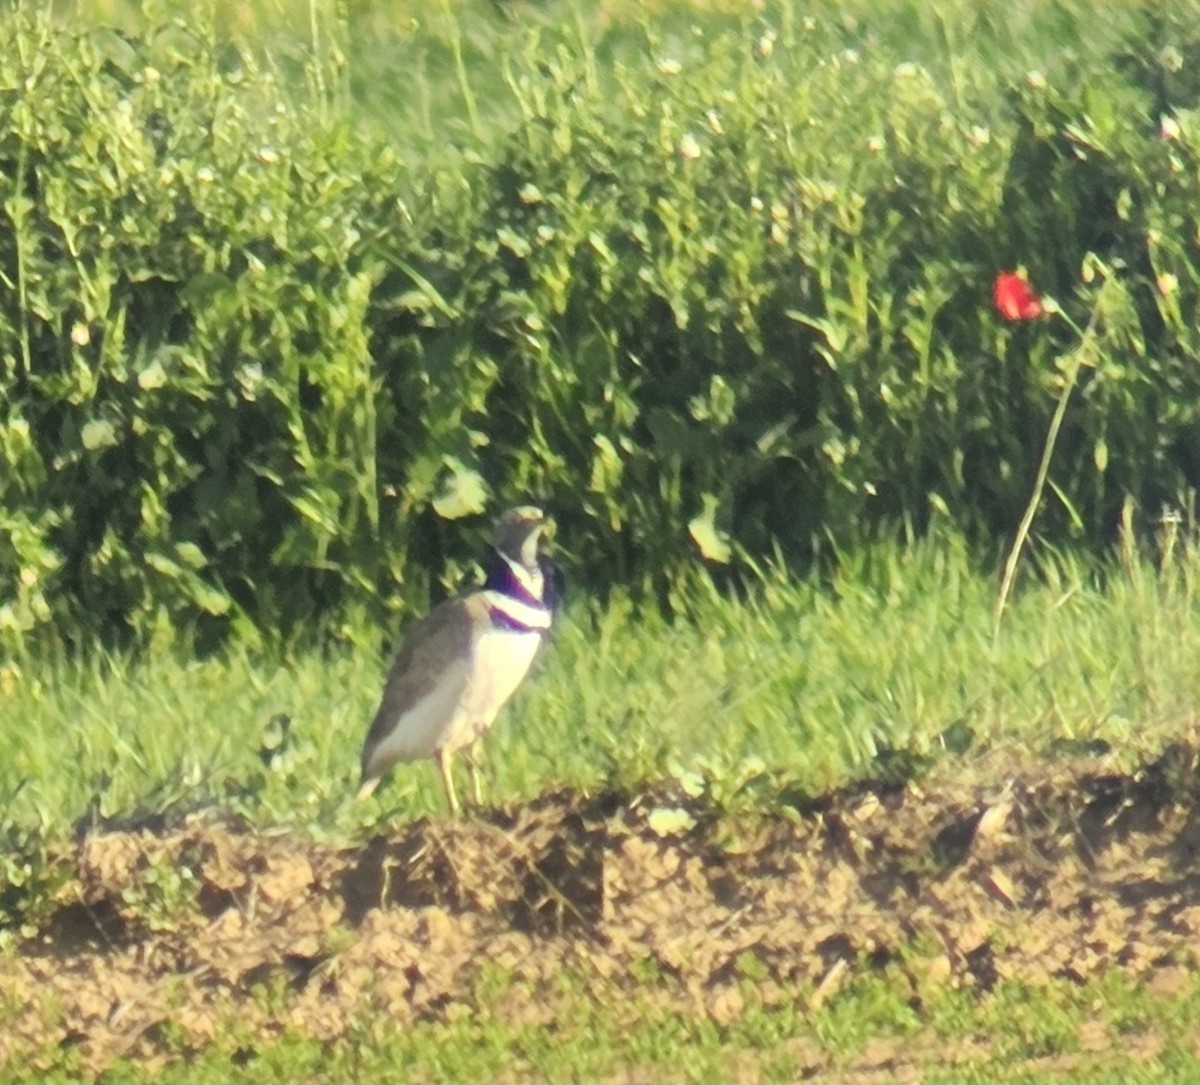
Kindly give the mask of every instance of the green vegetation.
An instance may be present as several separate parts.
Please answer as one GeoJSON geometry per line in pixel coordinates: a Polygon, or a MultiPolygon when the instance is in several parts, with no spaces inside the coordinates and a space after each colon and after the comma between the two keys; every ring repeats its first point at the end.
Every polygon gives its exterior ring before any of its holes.
{"type": "MultiPolygon", "coordinates": [[[[1190,726],[1200,688],[1200,556],[1193,542],[1176,541],[1161,567],[1130,545],[1121,564],[1109,567],[1046,551],[1039,562],[1041,576],[1018,593],[993,640],[994,577],[974,569],[962,540],[940,534],[913,545],[881,544],[844,556],[828,581],[769,575],[743,600],[731,600],[705,588],[674,599],[679,618],[640,610],[625,596],[572,606],[534,678],[486,741],[493,800],[512,801],[565,785],[591,792],[611,782],[636,790],[672,774],[683,787],[731,810],[774,809],[785,793],[813,793],[863,776],[914,773],[938,759],[1008,746],[1037,753],[1103,742],[1131,769],[1190,726]]],[[[369,804],[353,801],[358,749],[376,702],[390,642],[376,650],[230,651],[198,662],[166,651],[141,658],[115,655],[8,663],[0,676],[6,715],[38,726],[6,729],[0,738],[5,824],[62,839],[76,818],[119,819],[218,801],[261,824],[283,824],[321,836],[345,837],[387,818],[442,811],[433,765],[404,766],[369,804]]]]}
{"type": "MultiPolygon", "coordinates": [[[[170,825],[197,808],[351,848],[443,807],[432,765],[403,766],[369,803],[353,802],[357,754],[395,637],[412,615],[471,576],[489,511],[510,500],[538,500],[553,511],[572,596],[535,676],[485,742],[492,802],[515,805],[556,790],[668,794],[658,825],[699,804],[731,827],[804,816],[819,793],[869,777],[898,782],[994,753],[1093,755],[1127,771],[1194,734],[1200,685],[1200,551],[1193,499],[1200,469],[1200,5],[1196,0],[1040,0],[1020,5],[843,0],[836,4],[412,3],[46,3],[0,0],[9,43],[0,61],[0,715],[0,970],[66,929],[75,908],[98,926],[72,852],[81,830],[170,825]],[[991,305],[993,275],[1020,266],[1046,301],[1042,317],[1006,324],[991,305]]],[[[1120,970],[1088,982],[1000,980],[987,992],[953,985],[902,959],[855,970],[840,990],[798,984],[766,1003],[749,968],[736,977],[737,1005],[682,1007],[678,979],[652,965],[602,984],[573,966],[536,992],[485,965],[472,998],[400,1027],[368,1000],[357,1028],[326,1041],[286,1024],[292,987],[238,978],[212,997],[220,1025],[206,1046],[168,1020],[147,1041],[162,1061],[116,1058],[102,1080],[790,1078],[857,1072],[947,1080],[1183,1080],[1197,1075],[1195,982],[1154,993],[1120,970]],[[245,1024],[231,990],[270,1004],[270,1029],[245,1024]]],[[[208,907],[189,864],[158,857],[121,890],[120,907],[165,941],[208,907]]],[[[0,1064],[12,1080],[79,1079],[86,1062],[69,1037],[0,1064]]],[[[0,1030],[26,1009],[0,991],[0,1030]]]]}
{"type": "MultiPolygon", "coordinates": [[[[835,1001],[809,1009],[803,992],[789,1005],[764,1006],[750,979],[740,986],[745,1009],[733,1023],[722,1023],[682,1011],[672,1004],[670,979],[652,974],[636,994],[595,986],[595,977],[566,971],[540,996],[559,1009],[553,1021],[499,1021],[496,1002],[519,995],[508,982],[483,981],[475,998],[455,1020],[400,1027],[375,1015],[332,1043],[287,1031],[268,1044],[231,1017],[212,1046],[197,1057],[183,1037],[166,1034],[160,1060],[115,1062],[102,1080],[138,1082],[593,1080],[711,1081],[716,1080],[792,1081],[815,1072],[829,1080],[855,1066],[881,1077],[945,1081],[1095,1081],[1166,1082],[1187,1080],[1200,1069],[1192,1025],[1200,1008],[1200,990],[1193,979],[1167,998],[1134,986],[1118,974],[1084,989],[1063,980],[1035,988],[1007,981],[982,1001],[971,991],[917,980],[901,966],[853,981],[835,1001]]],[[[46,1052],[36,1062],[56,1067],[63,1080],[76,1080],[70,1057],[46,1052]]],[[[46,1080],[19,1067],[3,1067],[14,1081],[46,1080]]]]}
{"type": "MultiPolygon", "coordinates": [[[[994,638],[995,575],[973,566],[965,542],[945,532],[908,545],[884,543],[845,555],[827,580],[769,576],[737,602],[701,587],[674,598],[675,619],[641,611],[623,594],[602,605],[576,601],[534,678],[486,741],[491,800],[509,806],[564,785],[595,793],[611,787],[670,793],[718,813],[732,842],[746,821],[797,815],[824,788],[868,775],[903,780],[949,764],[968,772],[982,755],[1007,750],[1069,758],[1107,750],[1106,769],[1132,768],[1194,731],[1200,627],[1200,552],[1169,525],[1140,550],[1131,540],[1118,561],[1099,563],[1040,549],[1038,572],[1020,585],[994,638]]],[[[737,1007],[713,1021],[704,1008],[679,1007],[676,982],[651,969],[618,989],[568,972],[557,988],[495,992],[483,974],[480,999],[402,1026],[369,1001],[359,1027],[322,1041],[286,1024],[295,995],[285,983],[255,996],[277,999],[269,1028],[240,1023],[235,1003],[209,1043],[167,1024],[155,1028],[152,1061],[112,1062],[102,1080],[472,1080],[501,1073],[507,1080],[793,1078],[810,1066],[833,1078],[841,1067],[879,1064],[937,1080],[1185,1080],[1198,1066],[1189,1033],[1197,999],[1195,983],[1160,998],[1117,969],[1102,983],[1004,981],[987,994],[932,978],[915,992],[906,970],[864,968],[817,1009],[805,1010],[811,990],[792,985],[783,1004],[755,1001],[755,971],[747,967],[737,1007]],[[528,1004],[530,1017],[507,1018],[498,1007],[528,1004]]],[[[5,728],[0,739],[5,849],[0,855],[0,964],[79,896],[71,827],[153,827],[209,803],[256,823],[335,843],[366,841],[420,815],[443,815],[433,764],[404,765],[370,803],[354,803],[356,756],[386,660],[380,651],[238,649],[196,661],[165,650],[139,658],[117,655],[8,663],[0,675],[6,718],[32,725],[5,728]]],[[[144,867],[120,895],[121,907],[177,945],[201,898],[189,864],[161,860],[144,867]]],[[[12,1080],[87,1079],[81,1054],[55,1044],[0,1067],[12,1080]]],[[[0,1021],[27,1008],[0,1004],[0,1021]]]]}
{"type": "Polygon", "coordinates": [[[1063,382],[1079,383],[1066,403],[1037,528],[1048,539],[1104,547],[1127,494],[1146,509],[1184,502],[1196,480],[1197,352],[1195,73],[1185,61],[1200,33],[1196,5],[1034,4],[1001,20],[964,1],[930,12],[900,3],[812,9],[789,3],[751,13],[601,20],[578,9],[445,9],[367,40],[382,11],[339,15],[314,4],[272,52],[219,8],[183,26],[151,7],[133,37],[87,27],[69,32],[21,5],[0,68],[0,205],[11,229],[0,232],[0,501],[0,634],[11,647],[44,636],[133,644],[191,629],[202,648],[267,629],[302,639],[395,618],[462,580],[488,505],[531,496],[556,511],[572,578],[587,589],[662,597],[704,557],[728,580],[776,553],[802,570],[822,537],[847,550],[880,532],[948,516],[983,550],[1001,552],[1025,507],[1063,382]],[[993,275],[1021,263],[1059,307],[1037,322],[1007,326],[990,306],[993,275]],[[459,124],[440,122],[422,102],[458,102],[459,124]]]}
{"type": "MultiPolygon", "coordinates": [[[[1105,1080],[1112,1075],[1134,1082],[1183,1081],[1200,1067],[1192,1046],[1187,1016],[1200,1009],[1200,996],[1193,987],[1162,1020],[1160,1001],[1117,980],[1103,985],[1108,1029],[1092,1032],[1086,1028],[1096,1017],[1094,994],[1061,982],[1039,991],[1008,984],[982,1005],[970,993],[942,988],[928,992],[930,1003],[918,1011],[897,994],[905,979],[897,973],[859,982],[834,1005],[806,1015],[797,1007],[752,1009],[733,1025],[724,1027],[655,1006],[653,997],[623,1000],[582,1018],[564,1012],[560,1024],[502,1028],[487,1016],[466,1015],[452,1024],[421,1025],[410,1031],[364,1021],[363,1031],[333,1044],[315,1043],[300,1036],[283,1036],[276,1047],[260,1050],[253,1037],[237,1037],[199,1062],[183,1062],[147,1073],[136,1064],[117,1064],[110,1078],[130,1081],[397,1080],[474,1081],[498,1075],[505,1080],[596,1080],[624,1072],[647,1080],[704,1081],[745,1079],[794,1080],[815,1063],[833,1077],[848,1056],[875,1049],[883,1075],[896,1066],[932,1081],[1058,1081],[1105,1080]],[[1123,1048],[1130,1034],[1151,1034],[1153,1055],[1123,1048]],[[1104,1040],[1099,1051],[1080,1051],[1080,1031],[1092,1041],[1104,1040]],[[988,1036],[988,1049],[972,1051],[971,1036],[988,1036]],[[953,1031],[930,1027],[930,1020],[954,1021],[953,1031]]],[[[567,1002],[586,997],[587,977],[570,977],[557,993],[567,1002]]]]}

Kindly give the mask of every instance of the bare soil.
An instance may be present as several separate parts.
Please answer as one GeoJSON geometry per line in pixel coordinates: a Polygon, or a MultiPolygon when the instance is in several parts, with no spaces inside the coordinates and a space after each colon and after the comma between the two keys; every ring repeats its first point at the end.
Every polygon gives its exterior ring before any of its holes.
{"type": "MultiPolygon", "coordinates": [[[[451,1018],[473,1006],[482,967],[509,973],[514,981],[489,1012],[523,1022],[550,1021],[565,1008],[553,995],[555,975],[566,966],[593,976],[596,998],[634,991],[649,962],[681,1007],[723,1025],[739,1017],[749,968],[765,1005],[800,1000],[810,1008],[833,996],[854,972],[900,962],[918,988],[930,979],[987,992],[1002,977],[1086,981],[1116,968],[1169,993],[1196,967],[1200,948],[1200,759],[1194,746],[1181,743],[1135,774],[1117,772],[1101,758],[1030,762],[998,755],[906,784],[865,784],[793,804],[786,816],[734,819],[677,794],[548,794],[529,804],[479,813],[461,820],[402,824],[357,846],[326,846],[286,833],[248,829],[213,814],[193,816],[176,826],[91,832],[80,838],[72,858],[77,877],[16,952],[0,957],[0,989],[26,1008],[0,1035],[0,1060],[71,1044],[94,1074],[122,1055],[152,1061],[184,1044],[201,1050],[234,1021],[249,1034],[272,1036],[294,1028],[316,1038],[336,1038],[373,1013],[397,1022],[451,1018]]],[[[837,1075],[861,1080],[905,1078],[929,1053],[880,1042],[837,1075]]],[[[832,1071],[816,1045],[800,1061],[812,1078],[832,1071]]]]}

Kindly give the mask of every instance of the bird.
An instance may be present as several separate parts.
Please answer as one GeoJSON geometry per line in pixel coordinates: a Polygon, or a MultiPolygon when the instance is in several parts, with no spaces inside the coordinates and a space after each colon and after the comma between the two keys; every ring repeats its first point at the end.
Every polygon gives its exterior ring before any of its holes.
{"type": "Polygon", "coordinates": [[[482,588],[440,603],[410,629],[394,659],[362,750],[359,798],[367,798],[394,764],[430,757],[436,762],[451,815],[461,812],[451,771],[454,754],[463,749],[470,766],[475,804],[482,805],[482,781],[475,750],[478,744],[527,675],[546,640],[563,598],[562,572],[541,550],[549,522],[542,510],[529,504],[507,509],[496,521],[482,588]]]}

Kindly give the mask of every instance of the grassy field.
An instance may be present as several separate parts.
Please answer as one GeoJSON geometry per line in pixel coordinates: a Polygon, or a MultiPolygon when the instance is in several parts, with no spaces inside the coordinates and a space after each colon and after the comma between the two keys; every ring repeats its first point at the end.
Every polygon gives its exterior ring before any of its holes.
{"type": "Polygon", "coordinates": [[[597,73],[654,66],[668,58],[682,63],[705,52],[710,42],[728,34],[756,41],[779,41],[814,62],[843,50],[866,51],[883,63],[921,65],[965,95],[987,97],[1037,71],[1068,65],[1083,68],[1107,56],[1146,5],[1097,0],[1013,5],[999,17],[965,1],[942,4],[935,10],[903,0],[876,3],[854,0],[815,6],[735,0],[663,0],[653,3],[611,0],[596,5],[575,0],[442,0],[438,4],[277,0],[208,0],[202,5],[179,8],[169,0],[58,0],[52,8],[81,23],[121,27],[133,33],[180,15],[247,49],[268,51],[287,74],[328,94],[331,107],[384,132],[411,153],[438,159],[446,150],[501,140],[518,116],[518,101],[508,77],[512,58],[566,37],[574,47],[591,56],[597,73]]]}
{"type": "MultiPolygon", "coordinates": [[[[446,822],[433,765],[403,766],[371,802],[355,803],[356,759],[382,680],[389,642],[323,653],[258,646],[199,661],[171,647],[137,658],[8,659],[0,676],[7,726],[0,742],[5,837],[0,969],[12,973],[0,1070],[10,1080],[545,1080],[640,1079],[1184,1080],[1200,1065],[1189,1031],[1199,993],[1189,968],[1187,871],[1149,858],[1186,850],[1194,814],[1186,770],[1145,768],[1176,743],[1195,744],[1200,642],[1200,556],[1192,541],[1158,535],[1099,562],[1039,552],[996,628],[997,577],[950,535],[843,556],[834,575],[803,580],[769,574],[739,602],[697,587],[676,600],[673,620],[611,598],[604,606],[573,599],[550,652],[487,741],[488,808],[459,828],[446,822]],[[565,827],[590,822],[589,804],[623,796],[605,822],[601,880],[612,916],[527,931],[521,898],[494,911],[456,875],[422,867],[433,854],[496,885],[530,867],[571,895],[571,869],[588,869],[593,845],[518,823],[548,795],[565,795],[565,827]],[[723,965],[673,958],[629,917],[612,886],[632,854],[641,865],[689,863],[716,887],[731,861],[748,900],[688,936],[723,965]],[[872,836],[870,864],[793,875],[805,889],[827,886],[809,905],[774,885],[764,847],[788,824],[799,834],[783,855],[836,856],[830,825],[859,816],[856,779],[910,806],[892,841],[872,836]],[[1012,792],[1035,800],[1005,852],[977,843],[965,865],[939,857],[944,827],[1012,792]],[[866,888],[902,869],[921,881],[881,904],[817,905],[845,869],[866,888]],[[1099,810],[1115,835],[1086,848],[1124,867],[1105,874],[1053,853],[1099,810]],[[1095,892],[1117,900],[1114,927],[1047,932],[1087,914],[1095,892]],[[1077,947],[1064,968],[1010,954],[1047,940],[1077,947]],[[962,908],[932,924],[919,903],[931,893],[962,908]],[[771,952],[762,931],[796,928],[797,950],[771,952]],[[1113,818],[1127,808],[1158,835],[1132,838],[1113,818]],[[1056,905],[1044,882],[1054,869],[1079,897],[1056,905]],[[222,859],[227,822],[251,834],[222,859]],[[620,825],[635,825],[650,852],[630,852],[620,825]],[[819,813],[841,786],[850,814],[819,813]],[[496,848],[515,850],[492,877],[486,866],[496,848]],[[390,898],[388,870],[405,871],[403,894],[390,898]],[[1099,792],[1126,778],[1116,808],[1099,792]],[[1165,797],[1137,782],[1174,779],[1165,797]],[[404,976],[444,992],[431,1002],[404,976]],[[227,980],[212,960],[236,952],[227,980]],[[696,857],[666,860],[675,840],[696,857]],[[784,892],[778,919],[762,902],[784,892]],[[892,936],[862,933],[894,920],[892,936]],[[1002,963],[979,972],[979,952],[1002,963]],[[355,892],[374,904],[355,912],[355,892]]],[[[701,912],[667,899],[662,924],[701,912]]]]}
{"type": "MultiPolygon", "coordinates": [[[[1200,688],[1200,559],[1192,543],[1179,543],[1163,568],[1131,549],[1105,563],[1045,553],[995,628],[996,575],[975,565],[960,540],[934,536],[911,545],[887,544],[844,558],[828,580],[768,573],[742,601],[697,588],[676,601],[680,615],[672,620],[615,596],[603,604],[574,599],[537,674],[487,741],[487,755],[495,798],[526,799],[558,786],[593,791],[611,783],[637,788],[670,776],[730,807],[771,807],[785,790],[814,793],[866,776],[915,770],[926,762],[1007,746],[1035,753],[1102,743],[1130,767],[1194,725],[1200,688]]],[[[8,661],[0,677],[7,716],[38,725],[6,730],[0,757],[6,822],[62,838],[77,819],[123,817],[205,802],[226,802],[255,821],[345,838],[387,820],[439,813],[442,800],[432,764],[406,767],[368,804],[353,803],[359,749],[380,691],[394,632],[371,631],[357,650],[236,649],[202,661],[169,649],[138,659],[116,656],[8,661]]]]}
{"type": "Polygon", "coordinates": [[[1175,742],[1196,743],[1200,559],[1192,543],[1117,553],[1105,565],[1044,553],[995,628],[996,573],[976,566],[956,539],[937,538],[849,555],[826,581],[769,576],[738,603],[696,589],[673,620],[576,599],[539,671],[488,740],[489,808],[458,826],[446,822],[432,764],[408,765],[369,803],[353,802],[357,753],[386,662],[384,651],[239,651],[201,661],[167,650],[149,657],[8,661],[2,683],[7,728],[0,748],[9,850],[0,971],[11,973],[0,1069],[11,1080],[823,1080],[1185,1080],[1200,1064],[1190,1031],[1199,992],[1187,960],[1188,869],[1152,859],[1191,846],[1190,769],[1161,769],[1182,790],[1158,799],[1144,768],[1175,742]],[[623,897],[618,884],[648,862],[721,884],[723,866],[756,905],[732,903],[719,921],[670,900],[671,876],[623,897]],[[1000,852],[978,838],[966,863],[938,857],[943,825],[1014,792],[1031,805],[1000,852]],[[856,795],[903,796],[903,817],[845,867],[831,833],[865,809],[856,795]],[[547,926],[527,904],[485,904],[528,864],[578,901],[547,926]],[[572,881],[598,854],[570,826],[597,824],[590,805],[612,801],[601,858],[603,912],[572,881]],[[836,894],[843,869],[862,879],[917,878],[903,894],[840,908],[836,894]],[[1090,868],[1058,848],[1100,811],[1113,836],[1089,842],[1090,868]],[[559,837],[521,822],[549,794],[566,795],[559,837]],[[1084,955],[1064,968],[1018,948],[1048,937],[1084,955]],[[699,922],[684,957],[648,932],[699,922]],[[785,856],[835,862],[830,871],[769,874],[785,856]],[[769,942],[791,927],[815,940],[784,954],[769,942]],[[636,910],[658,893],[665,912],[640,934],[636,910]],[[1097,896],[1114,901],[1113,926],[1088,927],[1097,896]],[[1068,904],[1044,886],[1054,870],[1080,894],[1068,904]],[[935,922],[919,904],[930,896],[954,910],[935,922]],[[899,907],[892,940],[868,933],[899,907]],[[1157,836],[1113,821],[1126,807],[1157,836]],[[1121,778],[1126,798],[1114,806],[1102,791],[1121,778]],[[1002,963],[980,972],[980,946],[1002,963]],[[1084,923],[1058,937],[1045,925],[1084,923]]]}

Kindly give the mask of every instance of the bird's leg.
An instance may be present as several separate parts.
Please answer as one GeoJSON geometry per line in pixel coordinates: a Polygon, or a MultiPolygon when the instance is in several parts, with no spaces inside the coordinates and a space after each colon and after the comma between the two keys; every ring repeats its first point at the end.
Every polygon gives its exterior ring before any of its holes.
{"type": "Polygon", "coordinates": [[[451,751],[444,749],[440,749],[434,753],[449,808],[451,814],[457,816],[461,810],[455,791],[451,768],[451,751]]]}
{"type": "Polygon", "coordinates": [[[480,744],[477,739],[466,751],[472,786],[473,800],[476,807],[481,807],[483,803],[483,777],[478,758],[480,744]]]}

